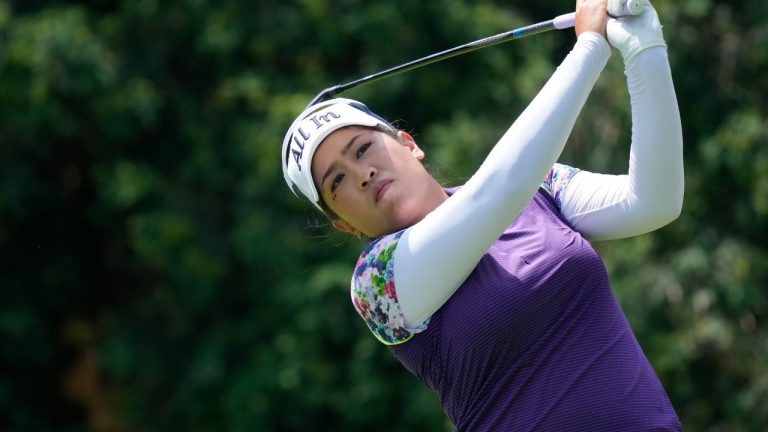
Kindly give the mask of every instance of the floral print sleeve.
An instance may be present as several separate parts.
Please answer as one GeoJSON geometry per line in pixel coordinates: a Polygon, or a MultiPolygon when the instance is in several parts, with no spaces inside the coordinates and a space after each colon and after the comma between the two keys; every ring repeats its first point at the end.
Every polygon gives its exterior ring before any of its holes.
{"type": "Polygon", "coordinates": [[[396,345],[407,341],[415,334],[425,330],[428,324],[428,319],[414,328],[406,328],[403,314],[397,299],[394,280],[394,252],[400,238],[404,231],[400,231],[377,239],[370,243],[361,254],[356,264],[351,283],[351,297],[355,308],[378,340],[387,345],[396,345]]]}
{"type": "Polygon", "coordinates": [[[554,199],[557,207],[559,210],[561,208],[562,200],[562,196],[573,176],[581,170],[571,167],[567,165],[556,163],[548,173],[541,185],[554,199]]]}

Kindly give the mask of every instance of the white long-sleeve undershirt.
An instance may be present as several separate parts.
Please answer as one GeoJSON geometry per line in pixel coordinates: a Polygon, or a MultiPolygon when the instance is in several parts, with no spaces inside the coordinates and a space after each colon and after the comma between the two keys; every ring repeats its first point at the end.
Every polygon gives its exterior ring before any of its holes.
{"type": "Polygon", "coordinates": [[[645,233],[663,226],[676,218],[681,211],[684,185],[683,164],[683,143],[680,117],[665,47],[654,47],[641,52],[625,66],[632,110],[632,136],[628,173],[624,175],[611,175],[591,173],[583,171],[575,175],[563,193],[561,211],[575,229],[590,240],[602,240],[628,237],[645,233]]]}
{"type": "Polygon", "coordinates": [[[406,324],[418,324],[430,316],[446,301],[468,276],[491,245],[520,212],[536,192],[542,179],[558,158],[582,108],[610,55],[610,46],[601,35],[586,32],[580,35],[573,49],[534,99],[493,148],[481,166],[465,185],[419,222],[408,228],[401,237],[394,254],[395,286],[406,324]]]}
{"type": "MultiPolygon", "coordinates": [[[[572,50],[541,91],[491,151],[482,165],[464,186],[421,221],[404,231],[394,254],[395,284],[398,298],[407,326],[415,326],[427,319],[445,303],[471,272],[490,246],[514,219],[537,191],[542,179],[558,158],[585,102],[610,55],[610,47],[603,37],[594,33],[582,33],[572,50]]],[[[668,223],[678,215],[682,198],[682,142],[679,116],[665,48],[653,48],[640,53],[626,68],[632,105],[633,127],[629,174],[620,176],[601,175],[583,171],[576,174],[564,193],[561,211],[574,227],[588,238],[601,239],[624,237],[646,232],[668,223]]]]}

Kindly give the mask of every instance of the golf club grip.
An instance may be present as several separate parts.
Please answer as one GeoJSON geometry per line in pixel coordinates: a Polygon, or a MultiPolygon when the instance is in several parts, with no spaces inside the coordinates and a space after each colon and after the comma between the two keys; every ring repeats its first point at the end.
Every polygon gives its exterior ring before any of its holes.
{"type": "MultiPolygon", "coordinates": [[[[621,12],[616,15],[610,15],[616,18],[629,15],[637,15],[643,12],[644,0],[628,0],[621,3],[621,12]]],[[[556,17],[553,21],[554,27],[559,30],[575,27],[575,13],[569,13],[556,17]]]]}

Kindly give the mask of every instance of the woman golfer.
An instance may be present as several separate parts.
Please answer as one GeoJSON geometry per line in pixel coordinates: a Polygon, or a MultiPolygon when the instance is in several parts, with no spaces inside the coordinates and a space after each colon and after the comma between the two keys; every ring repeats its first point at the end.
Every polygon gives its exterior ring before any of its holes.
{"type": "Polygon", "coordinates": [[[408,133],[396,129],[355,100],[335,99],[310,107],[298,117],[286,135],[283,148],[283,170],[290,187],[328,216],[337,229],[371,239],[354,268],[351,292],[353,304],[377,339],[389,347],[398,360],[439,397],[441,406],[459,431],[625,431],[680,430],[680,423],[659,380],[642,351],[611,290],[604,265],[587,240],[620,238],[652,231],[678,217],[683,197],[682,141],[679,114],[664,41],[656,12],[648,3],[640,16],[617,19],[607,18],[607,0],[578,0],[576,8],[576,44],[544,87],[493,148],[482,165],[462,187],[446,190],[429,175],[420,162],[424,155],[408,133]],[[611,45],[622,52],[632,105],[632,138],[628,174],[619,176],[596,174],[555,163],[582,107],[611,54],[611,45]]]}

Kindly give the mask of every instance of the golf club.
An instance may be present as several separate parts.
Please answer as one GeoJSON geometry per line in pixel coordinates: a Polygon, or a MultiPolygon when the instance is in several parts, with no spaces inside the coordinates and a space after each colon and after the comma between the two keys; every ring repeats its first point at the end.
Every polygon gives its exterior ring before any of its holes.
{"type": "MultiPolygon", "coordinates": [[[[341,92],[360,85],[372,82],[456,56],[482,48],[548,31],[572,28],[575,24],[575,13],[569,13],[550,20],[537,23],[481,39],[399,65],[358,79],[350,82],[329,87],[322,91],[309,103],[307,107],[332,98],[341,92]]],[[[637,15],[641,13],[645,4],[645,0],[620,0],[620,4],[615,6],[622,12],[609,15],[619,17],[629,15],[637,15]]],[[[611,3],[619,3],[618,1],[609,2],[609,11],[613,9],[611,3]]]]}

